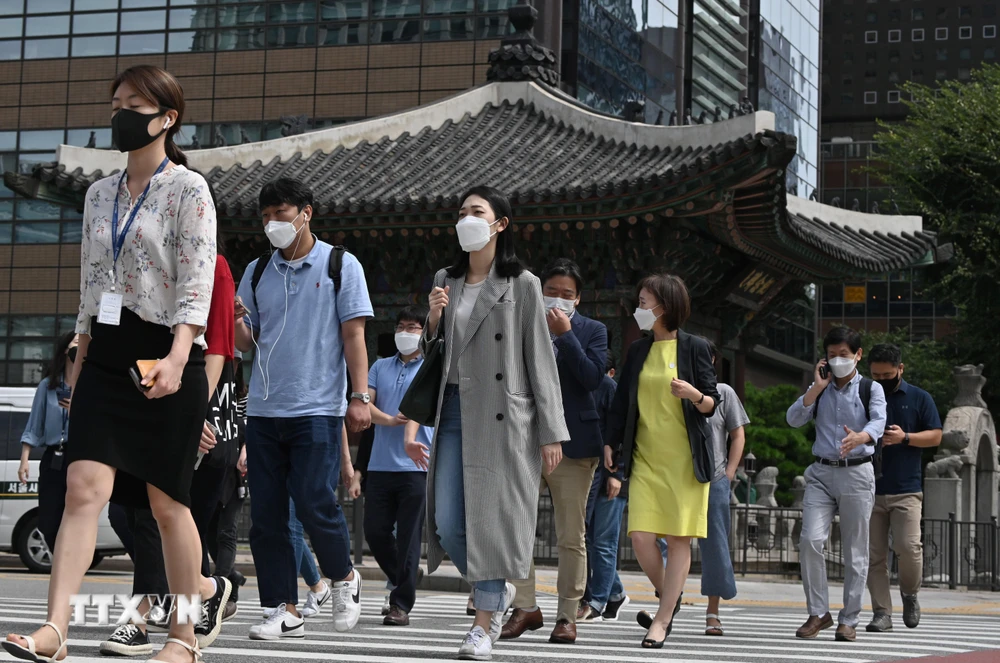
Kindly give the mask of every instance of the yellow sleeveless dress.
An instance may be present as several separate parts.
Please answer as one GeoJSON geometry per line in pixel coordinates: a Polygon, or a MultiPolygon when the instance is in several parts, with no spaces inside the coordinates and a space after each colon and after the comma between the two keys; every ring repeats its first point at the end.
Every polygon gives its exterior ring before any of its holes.
{"type": "Polygon", "coordinates": [[[670,393],[671,381],[677,377],[677,340],[654,342],[639,377],[638,392],[639,416],[629,489],[628,514],[628,532],[648,532],[661,536],[707,538],[707,513],[710,484],[699,483],[695,477],[688,435],[681,400],[670,393]]]}

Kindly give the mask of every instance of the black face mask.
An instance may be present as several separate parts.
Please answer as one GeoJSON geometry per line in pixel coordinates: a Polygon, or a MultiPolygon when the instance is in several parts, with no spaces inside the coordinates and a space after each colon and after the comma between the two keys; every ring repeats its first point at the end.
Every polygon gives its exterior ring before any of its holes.
{"type": "Polygon", "coordinates": [[[68,349],[67,354],[68,357],[71,362],[75,362],[76,357],[78,348],[75,346],[68,349]]]}
{"type": "Polygon", "coordinates": [[[154,119],[162,116],[168,111],[164,110],[150,115],[127,109],[120,109],[112,119],[112,139],[115,146],[124,153],[142,149],[153,142],[166,131],[166,129],[155,135],[149,135],[149,123],[154,119]]]}
{"type": "Polygon", "coordinates": [[[887,395],[894,392],[899,386],[901,382],[901,374],[897,374],[897,376],[893,378],[875,381],[882,386],[885,393],[887,395]]]}

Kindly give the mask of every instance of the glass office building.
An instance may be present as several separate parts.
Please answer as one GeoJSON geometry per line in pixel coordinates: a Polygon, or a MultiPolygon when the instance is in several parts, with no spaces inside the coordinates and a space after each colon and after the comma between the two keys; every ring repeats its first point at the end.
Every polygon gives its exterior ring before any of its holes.
{"type": "Polygon", "coordinates": [[[563,67],[579,100],[597,110],[620,116],[627,101],[642,100],[646,105],[646,121],[652,123],[662,112],[666,117],[676,108],[677,102],[678,28],[678,0],[581,0],[563,4],[569,15],[570,34],[564,35],[563,57],[573,58],[575,67],[563,67]]]}
{"type": "Polygon", "coordinates": [[[820,77],[820,13],[819,0],[759,0],[759,12],[755,26],[759,33],[751,52],[751,91],[757,95],[756,104],[758,109],[775,113],[777,130],[796,135],[798,140],[798,154],[786,170],[788,191],[807,198],[818,186],[820,77]]]}
{"type": "Polygon", "coordinates": [[[740,4],[739,0],[693,0],[691,7],[691,23],[690,66],[691,78],[690,101],[687,105],[694,119],[700,118],[702,113],[711,119],[718,111],[726,119],[731,105],[738,105],[747,91],[748,13],[740,4]]]}

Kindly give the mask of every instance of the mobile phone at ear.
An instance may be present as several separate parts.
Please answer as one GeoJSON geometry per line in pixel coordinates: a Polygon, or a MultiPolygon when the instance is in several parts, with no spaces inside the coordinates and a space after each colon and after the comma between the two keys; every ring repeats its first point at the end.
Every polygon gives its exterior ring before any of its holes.
{"type": "Polygon", "coordinates": [[[830,372],[829,365],[825,364],[819,368],[819,374],[820,378],[825,380],[829,378],[830,372]]]}

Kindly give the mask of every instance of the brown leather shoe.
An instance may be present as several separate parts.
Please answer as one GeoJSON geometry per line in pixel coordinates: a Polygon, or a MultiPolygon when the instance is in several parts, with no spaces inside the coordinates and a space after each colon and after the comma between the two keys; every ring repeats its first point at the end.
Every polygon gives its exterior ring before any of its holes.
{"type": "Polygon", "coordinates": [[[549,639],[550,643],[565,644],[575,644],[577,633],[576,625],[564,619],[559,619],[549,639]]]}
{"type": "Polygon", "coordinates": [[[837,629],[835,635],[835,641],[852,642],[856,641],[856,628],[844,624],[840,624],[837,629]]]}
{"type": "Polygon", "coordinates": [[[582,620],[585,616],[589,614],[591,607],[587,602],[581,600],[577,612],[577,621],[582,620]]]}
{"type": "Polygon", "coordinates": [[[830,613],[826,613],[823,617],[810,616],[808,619],[796,632],[796,637],[806,639],[811,639],[816,637],[820,631],[832,627],[834,623],[830,613]]]}
{"type": "Polygon", "coordinates": [[[527,630],[533,631],[542,628],[544,624],[541,610],[537,609],[530,612],[516,608],[507,622],[502,629],[500,639],[514,639],[519,637],[527,630]]]}
{"type": "Polygon", "coordinates": [[[410,622],[408,614],[396,605],[391,605],[389,612],[385,617],[382,623],[387,626],[408,626],[410,622]]]}

